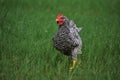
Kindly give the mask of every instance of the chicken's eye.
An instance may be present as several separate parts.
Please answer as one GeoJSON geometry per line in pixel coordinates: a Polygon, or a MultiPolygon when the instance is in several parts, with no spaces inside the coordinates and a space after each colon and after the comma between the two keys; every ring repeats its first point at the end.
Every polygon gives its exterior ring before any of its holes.
{"type": "Polygon", "coordinates": [[[61,19],[64,19],[64,17],[61,17],[61,19]]]}

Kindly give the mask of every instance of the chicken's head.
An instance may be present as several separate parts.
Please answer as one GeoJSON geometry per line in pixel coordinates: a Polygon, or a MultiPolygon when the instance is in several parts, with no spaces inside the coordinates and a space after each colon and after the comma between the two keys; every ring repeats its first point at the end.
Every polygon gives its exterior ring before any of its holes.
{"type": "Polygon", "coordinates": [[[56,20],[57,24],[61,25],[64,24],[65,20],[65,16],[64,18],[63,13],[62,15],[61,13],[57,15],[56,20]]]}

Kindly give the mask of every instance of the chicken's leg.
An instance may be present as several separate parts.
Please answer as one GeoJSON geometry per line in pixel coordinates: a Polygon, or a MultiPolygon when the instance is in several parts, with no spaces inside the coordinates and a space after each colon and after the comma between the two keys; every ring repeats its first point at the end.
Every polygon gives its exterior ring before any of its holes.
{"type": "Polygon", "coordinates": [[[70,73],[75,67],[77,62],[77,58],[76,60],[72,60],[71,63],[69,70],[70,73]]]}

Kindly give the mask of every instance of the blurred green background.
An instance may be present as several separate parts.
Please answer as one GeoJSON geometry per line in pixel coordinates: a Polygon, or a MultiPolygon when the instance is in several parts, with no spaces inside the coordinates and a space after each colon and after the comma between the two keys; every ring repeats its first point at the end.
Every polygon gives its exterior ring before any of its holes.
{"type": "Polygon", "coordinates": [[[120,7],[120,0],[64,0],[0,0],[0,80],[120,80],[120,7]],[[78,56],[78,64],[74,71],[70,74],[68,74],[68,57],[63,55],[53,48],[51,39],[56,32],[59,26],[55,22],[56,16],[58,13],[62,13],[70,19],[74,20],[78,27],[82,27],[82,30],[80,34],[83,42],[83,46],[82,50],[83,54],[78,56]],[[81,58],[81,64],[79,63],[81,58]]]}

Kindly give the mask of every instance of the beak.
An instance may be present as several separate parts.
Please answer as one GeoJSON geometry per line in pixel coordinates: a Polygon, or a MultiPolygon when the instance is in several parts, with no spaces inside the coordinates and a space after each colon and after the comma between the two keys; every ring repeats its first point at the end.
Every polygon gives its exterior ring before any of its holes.
{"type": "Polygon", "coordinates": [[[58,20],[59,19],[56,19],[56,23],[58,20]]]}
{"type": "Polygon", "coordinates": [[[57,24],[60,22],[58,21],[60,20],[56,19],[57,24]]]}

